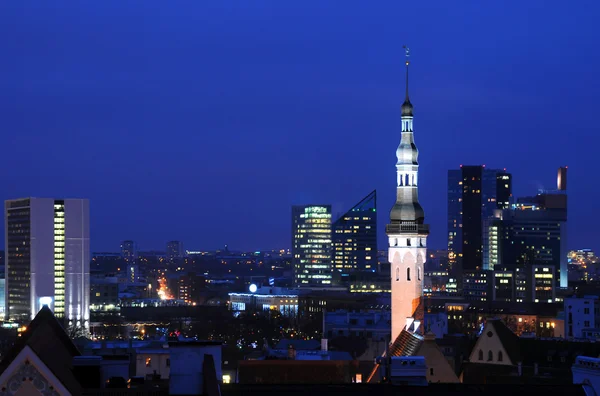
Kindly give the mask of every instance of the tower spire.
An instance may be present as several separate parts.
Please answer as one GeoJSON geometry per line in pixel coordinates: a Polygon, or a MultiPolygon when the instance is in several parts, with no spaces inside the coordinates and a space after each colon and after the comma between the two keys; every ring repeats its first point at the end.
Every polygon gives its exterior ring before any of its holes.
{"type": "Polygon", "coordinates": [[[401,115],[404,117],[413,117],[413,107],[410,101],[409,96],[409,73],[410,55],[410,51],[408,47],[404,45],[406,60],[405,59],[406,71],[406,87],[405,100],[401,108],[401,115]]]}
{"type": "Polygon", "coordinates": [[[409,74],[410,54],[410,50],[405,44],[403,47],[405,50],[406,62],[405,60],[406,70],[406,96],[405,94],[406,101],[409,101],[409,74]]]}

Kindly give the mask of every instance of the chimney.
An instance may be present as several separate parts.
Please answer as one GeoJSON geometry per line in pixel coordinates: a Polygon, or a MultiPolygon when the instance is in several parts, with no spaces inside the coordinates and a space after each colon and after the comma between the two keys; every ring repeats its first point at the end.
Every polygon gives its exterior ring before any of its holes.
{"type": "Polygon", "coordinates": [[[567,189],[567,168],[565,165],[564,167],[560,167],[558,170],[557,181],[557,189],[560,191],[566,191],[567,189]]]}
{"type": "Polygon", "coordinates": [[[522,376],[522,362],[518,362],[518,376],[522,376]]]}
{"type": "Polygon", "coordinates": [[[291,344],[289,344],[288,349],[288,359],[291,360],[295,360],[296,358],[296,351],[293,345],[291,344]]]}
{"type": "Polygon", "coordinates": [[[322,339],[321,340],[321,351],[323,352],[327,352],[328,350],[328,339],[324,338],[322,339]]]}

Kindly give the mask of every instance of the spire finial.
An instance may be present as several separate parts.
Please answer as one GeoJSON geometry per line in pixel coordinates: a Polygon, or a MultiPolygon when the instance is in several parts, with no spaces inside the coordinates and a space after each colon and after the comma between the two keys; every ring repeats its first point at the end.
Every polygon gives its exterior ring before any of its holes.
{"type": "Polygon", "coordinates": [[[407,101],[409,97],[409,93],[408,84],[409,83],[408,76],[410,60],[410,50],[405,44],[403,47],[405,51],[406,61],[405,60],[406,70],[406,99],[407,101]]]}
{"type": "Polygon", "coordinates": [[[408,76],[410,60],[409,58],[410,56],[410,51],[408,47],[404,45],[406,59],[405,63],[406,67],[406,91],[405,100],[401,108],[402,116],[406,116],[413,117],[413,107],[409,99],[409,79],[408,81],[409,75],[408,76]]]}

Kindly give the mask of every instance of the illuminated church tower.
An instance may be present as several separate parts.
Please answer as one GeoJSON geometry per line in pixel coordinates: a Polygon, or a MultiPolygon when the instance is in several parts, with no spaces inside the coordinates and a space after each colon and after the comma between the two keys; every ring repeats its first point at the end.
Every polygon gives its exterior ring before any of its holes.
{"type": "Polygon", "coordinates": [[[418,150],[414,142],[413,127],[413,106],[410,101],[408,87],[409,51],[406,47],[406,98],[401,108],[401,141],[396,151],[397,159],[397,196],[396,201],[390,212],[390,222],[386,227],[389,243],[389,262],[391,263],[392,341],[397,337],[405,326],[409,327],[411,331],[421,332],[423,327],[419,327],[423,320],[423,288],[424,266],[426,258],[426,242],[429,231],[428,225],[424,224],[424,211],[418,200],[418,150]]]}

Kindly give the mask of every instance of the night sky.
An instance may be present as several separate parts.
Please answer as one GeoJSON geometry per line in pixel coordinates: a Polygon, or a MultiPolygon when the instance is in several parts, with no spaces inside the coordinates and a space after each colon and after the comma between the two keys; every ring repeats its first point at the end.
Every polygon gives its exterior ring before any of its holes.
{"type": "Polygon", "coordinates": [[[216,249],[227,243],[233,249],[290,248],[291,204],[332,203],[336,214],[345,211],[376,187],[378,191],[380,247],[385,247],[384,227],[395,196],[395,151],[400,139],[400,106],[404,99],[404,43],[411,48],[411,100],[415,107],[415,139],[420,151],[420,198],[431,226],[430,247],[446,247],[447,170],[463,164],[484,164],[513,172],[516,196],[535,194],[539,188],[555,188],[557,166],[569,165],[569,248],[600,248],[598,163],[599,131],[596,123],[600,106],[599,3],[595,1],[504,0],[500,1],[248,1],[102,1],[0,1],[0,200],[29,196],[82,197],[91,199],[92,250],[116,251],[122,239],[136,239],[141,249],[163,249],[167,240],[182,240],[188,249],[216,249]]]}

